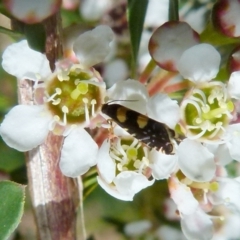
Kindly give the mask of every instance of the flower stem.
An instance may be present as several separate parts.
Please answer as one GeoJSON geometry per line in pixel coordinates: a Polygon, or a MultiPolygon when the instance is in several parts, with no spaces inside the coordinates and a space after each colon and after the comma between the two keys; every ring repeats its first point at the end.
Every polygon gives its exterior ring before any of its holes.
{"type": "Polygon", "coordinates": [[[151,59],[146,67],[143,72],[142,72],[140,77],[139,80],[141,83],[145,84],[148,80],[150,78],[151,74],[154,69],[156,65],[156,64],[153,59],[151,59]]]}
{"type": "MultiPolygon", "coordinates": [[[[26,153],[26,162],[28,177],[28,184],[34,212],[38,235],[37,239],[44,240],[72,240],[76,239],[76,210],[79,204],[79,193],[78,195],[79,186],[73,179],[65,177],[61,172],[59,168],[59,161],[62,145],[64,140],[62,136],[56,136],[50,133],[43,144],[32,150],[26,153]]],[[[61,23],[58,13],[55,15],[50,17],[44,24],[52,24],[51,28],[45,27],[47,33],[49,33],[51,29],[55,28],[55,32],[51,34],[52,38],[48,38],[46,42],[49,48],[46,49],[52,70],[54,69],[55,63],[61,55],[62,49],[61,40],[56,38],[61,35],[56,29],[62,29],[58,27],[61,23]],[[54,49],[50,50],[52,46],[54,49]]],[[[19,102],[20,104],[31,105],[35,104],[34,99],[33,85],[31,81],[25,80],[19,80],[18,84],[19,102]]]]}
{"type": "Polygon", "coordinates": [[[169,94],[172,93],[186,89],[188,89],[190,85],[189,81],[185,81],[187,80],[176,83],[170,85],[165,87],[164,90],[164,92],[169,94]]]}
{"type": "MultiPolygon", "coordinates": [[[[51,135],[50,133],[44,143],[38,147],[26,153],[26,161],[28,176],[28,184],[33,207],[37,227],[38,239],[43,240],[53,240],[76,239],[76,209],[78,205],[78,189],[73,180],[62,175],[59,168],[59,163],[60,151],[63,141],[63,137],[51,135]]],[[[27,80],[21,80],[19,83],[19,102],[22,104],[33,104],[33,90],[31,82],[27,80]]]]}

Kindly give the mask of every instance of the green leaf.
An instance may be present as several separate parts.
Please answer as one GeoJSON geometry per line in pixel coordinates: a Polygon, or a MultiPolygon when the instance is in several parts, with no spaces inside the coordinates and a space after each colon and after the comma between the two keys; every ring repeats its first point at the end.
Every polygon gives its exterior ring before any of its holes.
{"type": "Polygon", "coordinates": [[[82,26],[77,26],[75,25],[82,24],[83,24],[83,20],[80,15],[78,9],[74,11],[70,10],[61,9],[61,13],[62,23],[64,28],[68,27],[72,27],[73,29],[75,26],[77,30],[77,27],[80,31],[81,27],[82,26]]]}
{"type": "Polygon", "coordinates": [[[0,27],[0,33],[6,34],[8,36],[17,41],[18,41],[24,37],[25,36],[21,33],[5,28],[1,26],[0,27]]]}
{"type": "Polygon", "coordinates": [[[39,23],[41,24],[25,24],[24,27],[24,32],[26,36],[28,43],[31,48],[35,50],[43,53],[45,50],[45,42],[46,36],[43,24],[39,23]]]}
{"type": "Polygon", "coordinates": [[[136,0],[128,0],[128,17],[130,36],[131,40],[132,52],[132,76],[133,78],[136,72],[137,60],[140,42],[143,28],[144,20],[148,3],[148,0],[140,0],[142,1],[136,0]]]}
{"type": "Polygon", "coordinates": [[[179,21],[179,15],[178,11],[179,7],[178,4],[178,0],[177,1],[175,0],[170,0],[169,3],[169,16],[168,20],[171,21],[179,21]]]}
{"type": "Polygon", "coordinates": [[[5,16],[9,18],[11,18],[11,14],[7,11],[5,6],[2,2],[1,0],[0,2],[0,13],[5,16]]]}
{"type": "Polygon", "coordinates": [[[0,197],[1,195],[0,204],[0,239],[3,240],[7,239],[16,228],[20,222],[23,213],[23,209],[25,197],[25,195],[24,191],[25,187],[16,183],[9,181],[4,181],[0,182],[0,197]]]}

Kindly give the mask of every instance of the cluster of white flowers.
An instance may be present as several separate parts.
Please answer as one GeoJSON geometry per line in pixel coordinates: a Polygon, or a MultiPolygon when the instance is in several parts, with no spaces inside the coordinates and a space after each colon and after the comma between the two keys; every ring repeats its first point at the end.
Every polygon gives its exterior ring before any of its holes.
{"type": "Polygon", "coordinates": [[[217,80],[217,74],[219,70],[221,58],[217,50],[212,46],[208,44],[200,43],[197,34],[186,23],[172,22],[168,22],[157,29],[150,40],[149,48],[153,59],[162,67],[166,69],[179,72],[184,80],[189,80],[189,88],[180,104],[180,119],[179,123],[180,131],[185,137],[176,149],[176,153],[178,160],[178,166],[184,176],[172,174],[168,182],[171,197],[175,202],[180,213],[182,230],[188,239],[205,239],[211,239],[214,232],[212,219],[209,214],[218,204],[224,204],[233,207],[238,213],[240,209],[235,200],[240,197],[240,187],[239,180],[229,178],[225,170],[225,166],[234,160],[240,161],[240,123],[231,123],[234,117],[234,103],[240,99],[240,81],[239,83],[240,71],[232,72],[230,79],[224,82],[217,80]],[[202,197],[198,201],[194,194],[201,192],[202,197]],[[237,189],[235,191],[227,191],[226,186],[237,189]],[[167,47],[170,51],[164,51],[167,47]]]}
{"type": "Polygon", "coordinates": [[[15,76],[20,80],[27,79],[34,81],[35,105],[18,105],[11,109],[2,123],[0,129],[0,133],[4,141],[11,147],[21,151],[28,151],[43,143],[49,131],[51,131],[56,134],[65,136],[65,140],[61,152],[60,167],[65,176],[76,177],[85,173],[91,166],[96,165],[96,156],[98,151],[98,147],[96,143],[84,128],[89,127],[94,127],[94,122],[90,120],[98,117],[105,95],[105,84],[97,71],[92,66],[102,61],[108,54],[111,48],[109,46],[113,39],[113,32],[108,26],[99,26],[98,27],[79,36],[73,44],[73,50],[79,62],[78,64],[65,60],[58,63],[56,71],[51,73],[46,56],[29,48],[25,40],[11,45],[4,51],[2,66],[9,73],[15,76]]]}
{"type": "Polygon", "coordinates": [[[178,71],[183,79],[189,80],[190,89],[186,93],[180,105],[165,94],[159,93],[150,97],[144,85],[135,80],[120,81],[107,90],[101,76],[92,66],[102,61],[110,51],[110,44],[114,38],[110,27],[100,26],[79,36],[72,46],[77,59],[77,64],[66,60],[58,63],[55,72],[51,74],[46,56],[30,49],[25,41],[13,44],[6,49],[3,55],[3,68],[9,73],[15,76],[20,80],[27,79],[34,81],[35,99],[35,105],[17,105],[7,114],[0,127],[0,133],[3,139],[9,146],[21,151],[28,151],[43,143],[49,131],[63,135],[65,138],[61,152],[60,167],[62,173],[69,177],[76,177],[87,172],[91,166],[97,165],[99,174],[97,178],[99,185],[112,196],[125,201],[133,200],[134,195],[143,189],[153,184],[155,180],[167,179],[170,192],[180,214],[183,233],[189,240],[201,235],[198,239],[210,239],[213,234],[213,222],[208,214],[217,204],[225,204],[240,212],[240,206],[238,202],[240,198],[240,184],[239,179],[229,179],[224,167],[234,159],[240,162],[240,124],[231,124],[234,112],[234,100],[240,100],[240,72],[233,72],[229,80],[224,83],[215,79],[219,70],[220,60],[220,55],[214,47],[208,44],[201,44],[197,35],[187,24],[174,22],[163,24],[151,37],[149,47],[152,58],[162,67],[168,70],[178,71]],[[150,149],[118,126],[113,125],[113,136],[105,139],[100,147],[84,128],[96,128],[109,117],[99,113],[106,97],[110,100],[132,100],[116,102],[167,125],[170,129],[177,129],[182,139],[178,145],[175,141],[173,154],[167,155],[155,149],[150,149]],[[197,200],[194,194],[194,190],[200,190],[202,198],[197,200]]]}

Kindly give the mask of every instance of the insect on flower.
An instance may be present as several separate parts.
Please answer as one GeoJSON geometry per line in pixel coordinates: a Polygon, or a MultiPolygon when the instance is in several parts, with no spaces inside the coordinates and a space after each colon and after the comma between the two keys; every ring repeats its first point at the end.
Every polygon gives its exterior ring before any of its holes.
{"type": "Polygon", "coordinates": [[[115,122],[121,127],[123,128],[134,137],[148,146],[148,147],[153,148],[160,150],[166,154],[173,154],[174,146],[174,138],[176,141],[175,131],[171,129],[163,123],[157,121],[135,111],[123,106],[119,104],[112,104],[111,102],[103,104],[102,108],[102,112],[107,115],[115,122]]]}

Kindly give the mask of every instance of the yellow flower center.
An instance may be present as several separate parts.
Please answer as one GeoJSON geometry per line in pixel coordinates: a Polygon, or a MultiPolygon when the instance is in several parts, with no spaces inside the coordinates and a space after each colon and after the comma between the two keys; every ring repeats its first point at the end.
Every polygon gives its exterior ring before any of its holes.
{"type": "Polygon", "coordinates": [[[198,89],[193,89],[190,96],[184,100],[181,106],[184,122],[185,120],[186,127],[185,131],[189,134],[192,139],[202,138],[210,140],[218,139],[218,137],[222,135],[225,126],[227,126],[232,116],[231,113],[234,108],[233,102],[229,100],[226,88],[224,84],[220,82],[211,82],[205,87],[198,89]]]}
{"type": "Polygon", "coordinates": [[[68,69],[64,69],[48,82],[46,89],[47,99],[47,104],[50,111],[52,112],[56,119],[60,119],[63,125],[85,123],[89,124],[90,119],[96,115],[96,112],[100,111],[101,106],[103,97],[102,94],[104,88],[98,83],[98,79],[94,75],[94,73],[89,70],[81,69],[81,67],[77,64],[68,69]]]}
{"type": "Polygon", "coordinates": [[[142,145],[138,140],[131,137],[132,138],[124,138],[120,139],[120,138],[115,139],[111,142],[110,155],[115,162],[116,160],[117,172],[118,173],[124,171],[132,171],[139,172],[144,174],[144,172],[149,165],[149,161],[147,157],[147,148],[142,146],[142,145]]]}

